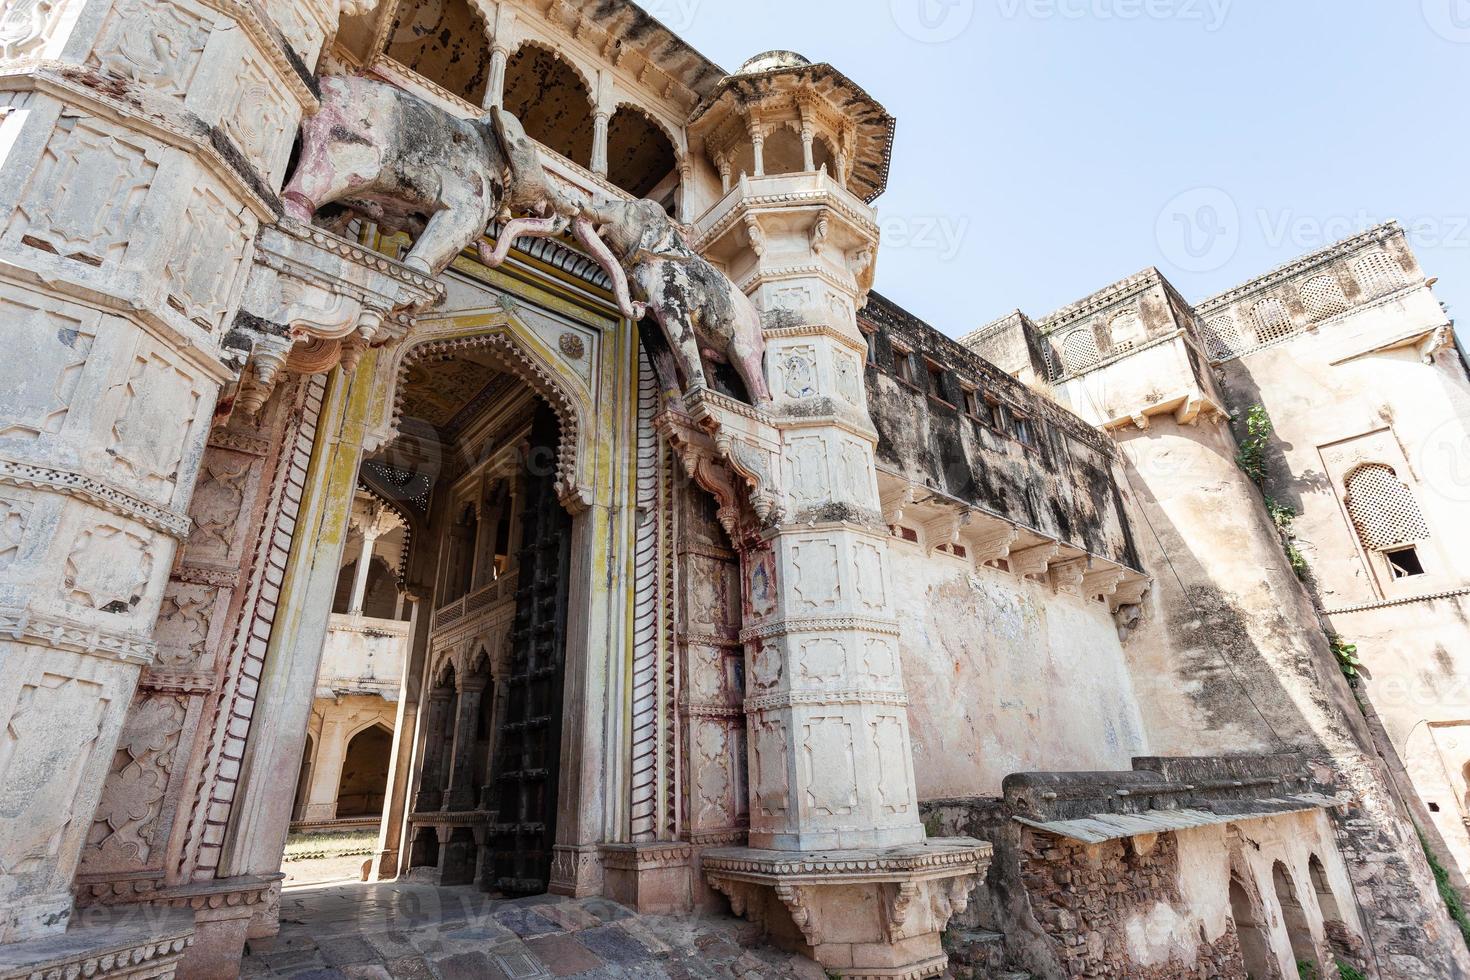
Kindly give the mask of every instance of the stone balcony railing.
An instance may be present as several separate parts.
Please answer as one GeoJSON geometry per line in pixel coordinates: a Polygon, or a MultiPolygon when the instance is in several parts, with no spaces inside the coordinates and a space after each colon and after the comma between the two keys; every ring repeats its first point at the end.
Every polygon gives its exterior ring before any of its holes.
{"type": "Polygon", "coordinates": [[[736,218],[741,205],[752,201],[799,204],[829,200],[848,210],[851,215],[875,222],[875,210],[843,186],[825,170],[765,175],[756,177],[743,174],[721,198],[696,219],[695,227],[701,243],[716,238],[725,225],[736,218]]]}
{"type": "Polygon", "coordinates": [[[1212,362],[1229,360],[1284,341],[1366,307],[1373,306],[1425,284],[1418,268],[1406,269],[1400,257],[1409,255],[1401,246],[1402,232],[1396,224],[1387,224],[1300,259],[1198,305],[1197,311],[1203,341],[1212,362]]]}
{"type": "Polygon", "coordinates": [[[346,694],[376,694],[388,700],[397,700],[410,638],[410,622],[380,619],[348,614],[332,614],[317,683],[318,697],[331,697],[346,694]]]}
{"type": "Polygon", "coordinates": [[[518,584],[518,577],[513,571],[441,607],[434,612],[430,627],[432,637],[437,640],[445,633],[475,620],[484,612],[514,599],[518,584]]]}

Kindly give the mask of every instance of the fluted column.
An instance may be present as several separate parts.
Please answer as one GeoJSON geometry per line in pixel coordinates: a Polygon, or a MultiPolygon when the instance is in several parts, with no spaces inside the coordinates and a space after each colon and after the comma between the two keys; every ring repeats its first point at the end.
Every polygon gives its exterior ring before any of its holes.
{"type": "Polygon", "coordinates": [[[594,129],[591,168],[593,172],[601,176],[607,176],[609,163],[608,158],[608,149],[609,127],[611,115],[607,110],[599,108],[595,113],[594,120],[594,129]]]}

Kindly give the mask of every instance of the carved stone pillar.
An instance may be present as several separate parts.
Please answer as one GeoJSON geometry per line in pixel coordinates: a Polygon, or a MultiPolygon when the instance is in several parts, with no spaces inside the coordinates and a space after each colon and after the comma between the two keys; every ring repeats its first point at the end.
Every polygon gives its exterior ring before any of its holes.
{"type": "Polygon", "coordinates": [[[387,785],[386,799],[377,852],[370,880],[394,879],[400,872],[400,856],[407,845],[405,835],[408,824],[408,811],[412,796],[411,787],[412,763],[420,730],[423,675],[428,643],[428,616],[423,614],[424,602],[414,597],[411,602],[409,654],[405,661],[401,681],[387,785]]]}
{"type": "Polygon", "coordinates": [[[594,128],[591,167],[594,173],[605,177],[608,172],[608,145],[610,114],[605,110],[599,108],[596,112],[594,118],[594,128]]]}
{"type": "Polygon", "coordinates": [[[350,615],[361,616],[363,608],[368,577],[378,535],[375,530],[365,528],[362,533],[362,540],[356,566],[352,591],[348,611],[350,615]]]}
{"type": "Polygon", "coordinates": [[[342,718],[328,717],[323,726],[316,752],[316,760],[311,772],[307,803],[303,817],[307,822],[328,822],[336,818],[337,797],[347,745],[342,718]]]}
{"type": "MultiPolygon", "coordinates": [[[[700,863],[708,882],[730,899],[733,910],[763,924],[770,935],[840,975],[924,977],[941,974],[947,962],[939,937],[953,912],[962,910],[988,864],[990,846],[971,839],[927,840],[919,818],[889,555],[890,533],[882,518],[875,462],[876,433],[868,414],[864,383],[865,343],[855,317],[866,297],[879,230],[874,213],[861,200],[820,172],[764,176],[758,125],[751,123],[757,173],[739,184],[738,199],[712,217],[700,245],[708,256],[736,270],[763,314],[770,407],[756,411],[703,391],[686,397],[684,415],[668,412],[661,422],[694,478],[719,498],[721,519],[741,555],[750,800],[749,847],[705,850],[700,863]]],[[[717,130],[741,107],[721,98],[692,126],[691,139],[717,130]]],[[[867,98],[854,89],[817,116],[840,119],[867,98]]],[[[808,88],[797,95],[808,103],[822,96],[808,88]]],[[[777,85],[774,72],[757,84],[777,85]]],[[[798,67],[791,83],[806,85],[798,67]]]]}
{"type": "Polygon", "coordinates": [[[478,801],[479,789],[474,783],[474,754],[476,750],[476,732],[480,717],[481,703],[488,684],[488,676],[471,674],[462,678],[459,685],[454,722],[453,750],[449,770],[449,776],[443,804],[445,810],[472,810],[478,801]]]}
{"type": "Polygon", "coordinates": [[[497,43],[492,47],[489,74],[484,101],[484,108],[498,107],[503,105],[505,79],[509,53],[508,47],[497,43]]]}
{"type": "MultiPolygon", "coordinates": [[[[179,544],[191,528],[187,514],[218,393],[237,367],[228,340],[258,226],[274,217],[268,188],[285,167],[296,122],[315,100],[256,6],[209,10],[117,0],[6,4],[0,20],[0,298],[7,353],[0,366],[0,733],[0,944],[62,932],[72,913],[72,883],[142,669],[155,660],[153,630],[179,544]]],[[[25,960],[24,951],[7,951],[7,966],[25,960]]]]}
{"type": "Polygon", "coordinates": [[[440,809],[443,801],[444,771],[447,754],[451,747],[446,730],[451,714],[451,703],[453,699],[453,689],[446,686],[437,687],[429,694],[425,727],[425,742],[417,793],[413,807],[416,813],[440,809]]]}

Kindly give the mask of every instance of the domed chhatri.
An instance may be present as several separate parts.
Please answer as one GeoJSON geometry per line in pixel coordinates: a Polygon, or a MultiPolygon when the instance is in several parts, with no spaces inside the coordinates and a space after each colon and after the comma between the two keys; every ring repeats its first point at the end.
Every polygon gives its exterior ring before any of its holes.
{"type": "Polygon", "coordinates": [[[779,69],[805,67],[813,64],[808,58],[794,51],[777,49],[760,53],[744,62],[735,74],[740,75],[752,75],[779,69]]]}

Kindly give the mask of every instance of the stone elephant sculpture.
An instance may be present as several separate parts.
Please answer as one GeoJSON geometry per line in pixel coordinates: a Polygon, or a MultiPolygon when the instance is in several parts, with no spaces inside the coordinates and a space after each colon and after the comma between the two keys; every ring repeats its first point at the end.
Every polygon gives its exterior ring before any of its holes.
{"type": "Polygon", "coordinates": [[[558,237],[569,229],[610,276],[621,313],[632,320],[652,312],[677,357],[689,388],[708,387],[703,358],[732,365],[757,405],[771,401],[763,366],[765,347],[759,311],[744,293],[685,242],[677,226],[658,203],[651,200],[592,202],[552,187],[534,147],[513,115],[496,109],[491,116],[509,166],[506,199],[513,210],[530,211],[535,217],[517,217],[505,224],[494,251],[480,243],[481,260],[491,268],[503,263],[516,237],[558,237]]]}
{"type": "Polygon", "coordinates": [[[393,86],[353,76],[328,76],[321,79],[322,104],[318,112],[305,120],[301,132],[301,150],[298,164],[282,195],[287,215],[307,224],[324,205],[338,202],[389,230],[406,230],[417,237],[403,263],[428,274],[439,274],[461,250],[479,238],[500,209],[507,162],[489,118],[463,120],[393,86]]]}

